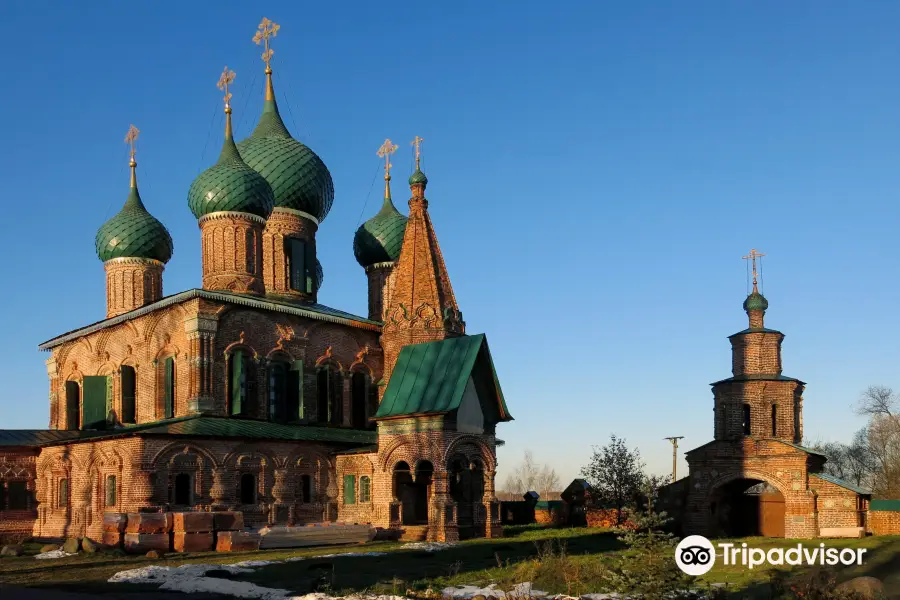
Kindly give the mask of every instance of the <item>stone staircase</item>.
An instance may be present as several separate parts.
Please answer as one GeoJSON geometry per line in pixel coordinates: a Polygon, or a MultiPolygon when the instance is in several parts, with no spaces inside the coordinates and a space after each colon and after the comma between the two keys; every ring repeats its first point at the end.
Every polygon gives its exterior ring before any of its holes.
{"type": "Polygon", "coordinates": [[[414,542],[423,541],[427,540],[428,526],[426,525],[413,526],[409,525],[403,525],[403,532],[400,537],[400,541],[407,542],[414,542]]]}

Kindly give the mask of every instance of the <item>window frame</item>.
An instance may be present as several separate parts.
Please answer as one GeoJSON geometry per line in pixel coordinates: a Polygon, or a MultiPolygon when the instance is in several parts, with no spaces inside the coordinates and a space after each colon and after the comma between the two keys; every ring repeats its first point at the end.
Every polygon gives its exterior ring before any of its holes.
{"type": "Polygon", "coordinates": [[[57,483],[56,506],[57,509],[63,509],[68,510],[70,500],[69,477],[60,477],[57,483]]]}
{"type": "Polygon", "coordinates": [[[131,365],[121,365],[119,370],[120,400],[120,411],[119,420],[125,424],[134,424],[137,420],[137,369],[131,365]],[[133,378],[131,382],[132,387],[130,396],[126,396],[126,373],[131,372],[133,378]],[[130,406],[130,410],[125,409],[130,406]]]}
{"type": "Polygon", "coordinates": [[[742,403],[742,429],[744,437],[752,435],[752,406],[748,403],[742,403]]]}
{"type": "Polygon", "coordinates": [[[117,486],[118,482],[116,474],[106,474],[104,481],[104,508],[112,508],[117,506],[119,498],[118,497],[118,491],[117,486]]]}
{"type": "Polygon", "coordinates": [[[372,503],[371,492],[371,477],[367,475],[363,475],[358,478],[358,496],[360,504],[372,503]]]}

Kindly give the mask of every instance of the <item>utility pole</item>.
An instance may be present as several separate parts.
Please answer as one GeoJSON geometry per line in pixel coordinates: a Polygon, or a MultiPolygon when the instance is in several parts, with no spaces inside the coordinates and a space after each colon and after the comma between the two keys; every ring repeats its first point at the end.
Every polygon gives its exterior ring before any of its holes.
{"type": "Polygon", "coordinates": [[[675,436],[671,437],[663,438],[668,440],[672,443],[673,447],[673,459],[672,480],[673,484],[676,480],[677,464],[677,456],[678,440],[683,439],[685,436],[675,436]]]}

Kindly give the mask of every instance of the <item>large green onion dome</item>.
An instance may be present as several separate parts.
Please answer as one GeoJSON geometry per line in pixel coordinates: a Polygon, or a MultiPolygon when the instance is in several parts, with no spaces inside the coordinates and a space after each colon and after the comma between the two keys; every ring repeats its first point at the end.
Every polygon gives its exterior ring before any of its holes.
{"type": "Polygon", "coordinates": [[[331,208],[334,197],[334,189],[331,175],[324,163],[312,150],[291,136],[280,116],[274,94],[270,69],[268,69],[264,110],[252,135],[238,144],[241,156],[248,165],[259,173],[268,181],[274,193],[276,207],[296,210],[309,214],[319,222],[324,220],[331,208]]]}
{"type": "Polygon", "coordinates": [[[246,164],[239,153],[232,136],[231,109],[226,104],[226,129],[224,143],[217,163],[202,173],[193,181],[188,193],[188,204],[195,217],[199,218],[212,213],[227,211],[252,214],[267,219],[273,210],[275,198],[272,188],[263,176],[246,164]]]}
{"type": "Polygon", "coordinates": [[[768,307],[768,301],[758,290],[755,285],[752,293],[746,298],[743,304],[744,310],[748,312],[753,311],[766,311],[768,307]]]}
{"type": "Polygon", "coordinates": [[[400,213],[393,204],[391,197],[389,184],[391,176],[386,176],[385,195],[382,207],[378,213],[359,227],[354,236],[353,248],[355,257],[361,266],[367,267],[375,264],[394,261],[399,258],[401,250],[408,218],[400,213]]]}
{"type": "Polygon", "coordinates": [[[138,191],[136,179],[136,162],[132,159],[131,164],[131,185],[130,192],[122,209],[99,228],[95,240],[96,252],[102,262],[117,258],[140,258],[157,260],[165,264],[173,255],[173,241],[169,233],[162,223],[154,217],[146,210],[138,191]]]}

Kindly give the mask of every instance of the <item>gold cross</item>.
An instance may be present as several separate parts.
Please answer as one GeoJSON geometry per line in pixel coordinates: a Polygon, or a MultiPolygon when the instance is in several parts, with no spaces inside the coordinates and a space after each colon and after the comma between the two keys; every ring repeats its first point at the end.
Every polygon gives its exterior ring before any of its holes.
{"type": "Polygon", "coordinates": [[[132,123],[125,137],[125,142],[130,145],[130,154],[131,162],[135,162],[135,143],[139,136],[140,132],[132,123]]]}
{"type": "Polygon", "coordinates": [[[269,48],[269,38],[276,36],[281,26],[264,17],[258,26],[258,30],[252,40],[258,45],[263,41],[265,49],[261,56],[266,65],[267,72],[270,68],[270,62],[273,55],[274,51],[269,48]]]}
{"type": "Polygon", "coordinates": [[[217,88],[225,92],[224,99],[226,108],[228,108],[230,99],[232,95],[229,91],[229,86],[234,80],[236,76],[235,71],[230,71],[226,65],[217,83],[217,88]]]}
{"type": "Polygon", "coordinates": [[[752,262],[752,268],[753,284],[755,289],[757,282],[757,274],[756,259],[765,256],[765,254],[759,253],[756,249],[752,249],[748,255],[741,257],[745,260],[750,259],[752,262]]]}
{"type": "Polygon", "coordinates": [[[390,155],[394,153],[397,150],[398,146],[392,143],[390,139],[386,139],[377,152],[377,155],[385,159],[385,178],[389,178],[392,165],[390,162],[390,155]]]}
{"type": "Polygon", "coordinates": [[[419,170],[420,164],[420,153],[421,155],[420,146],[424,139],[416,135],[414,139],[410,144],[415,147],[415,152],[416,170],[419,170]]]}

